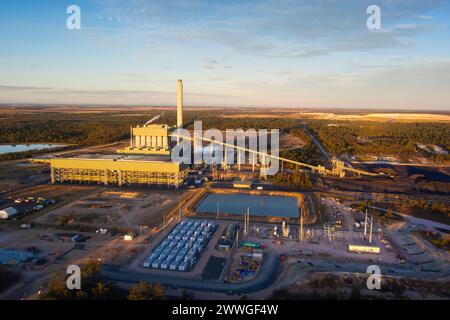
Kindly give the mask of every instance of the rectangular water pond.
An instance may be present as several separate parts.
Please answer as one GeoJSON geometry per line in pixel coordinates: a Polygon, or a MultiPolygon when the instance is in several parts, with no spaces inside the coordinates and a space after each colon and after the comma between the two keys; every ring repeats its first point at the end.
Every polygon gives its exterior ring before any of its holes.
{"type": "Polygon", "coordinates": [[[250,216],[276,217],[295,218],[299,217],[298,201],[296,197],[290,196],[281,196],[257,194],[233,194],[211,193],[198,205],[195,211],[199,213],[205,213],[216,214],[219,208],[219,213],[242,215],[247,212],[248,207],[250,211],[250,216]]]}

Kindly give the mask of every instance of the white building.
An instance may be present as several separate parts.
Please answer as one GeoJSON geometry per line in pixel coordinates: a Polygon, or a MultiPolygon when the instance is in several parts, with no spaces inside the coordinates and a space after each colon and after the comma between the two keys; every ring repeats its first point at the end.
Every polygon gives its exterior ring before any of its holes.
{"type": "Polygon", "coordinates": [[[17,214],[18,212],[15,208],[11,207],[10,207],[0,210],[0,219],[2,219],[4,220],[9,218],[17,214]]]}

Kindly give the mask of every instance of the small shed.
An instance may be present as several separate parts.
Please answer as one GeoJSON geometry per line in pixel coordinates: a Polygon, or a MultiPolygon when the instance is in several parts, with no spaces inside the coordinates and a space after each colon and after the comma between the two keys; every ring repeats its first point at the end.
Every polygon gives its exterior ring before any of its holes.
{"type": "Polygon", "coordinates": [[[2,219],[4,220],[9,218],[17,214],[18,212],[15,208],[11,207],[10,207],[0,210],[0,219],[2,219]]]}
{"type": "Polygon", "coordinates": [[[251,189],[252,187],[252,182],[250,181],[234,181],[233,186],[234,188],[239,189],[251,189]]]}

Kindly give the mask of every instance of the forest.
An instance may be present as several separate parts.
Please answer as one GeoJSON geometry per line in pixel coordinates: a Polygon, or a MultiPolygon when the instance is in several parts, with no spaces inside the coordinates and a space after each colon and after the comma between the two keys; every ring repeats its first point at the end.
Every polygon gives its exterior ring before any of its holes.
{"type": "Polygon", "coordinates": [[[129,129],[130,125],[139,123],[138,119],[132,116],[123,117],[117,116],[113,113],[89,114],[44,113],[37,113],[33,114],[19,114],[12,116],[0,115],[0,139],[1,143],[18,143],[45,142],[88,145],[107,143],[127,138],[129,135],[129,129]]]}
{"type": "MultiPolygon", "coordinates": [[[[108,143],[128,138],[130,125],[142,125],[160,112],[156,111],[143,113],[135,111],[125,112],[114,112],[85,113],[73,113],[41,112],[21,114],[0,114],[0,143],[16,143],[47,142],[86,145],[108,143]]],[[[188,129],[193,129],[193,121],[197,119],[203,121],[203,129],[215,128],[219,129],[234,128],[277,129],[284,130],[296,127],[296,120],[282,117],[276,118],[224,118],[216,113],[209,114],[201,111],[186,111],[185,116],[185,122],[188,129]]],[[[175,111],[165,112],[157,122],[175,125],[176,121],[175,111]]]]}
{"type": "Polygon", "coordinates": [[[432,158],[436,160],[450,160],[448,156],[429,153],[417,148],[417,144],[438,145],[450,150],[450,124],[444,123],[402,123],[380,122],[365,122],[345,121],[335,122],[316,120],[308,120],[307,124],[328,150],[335,155],[347,154],[356,155],[392,155],[406,157],[416,155],[432,158]]]}
{"type": "MultiPolygon", "coordinates": [[[[126,111],[116,111],[112,110],[93,112],[43,112],[38,110],[34,112],[0,113],[0,143],[61,143],[85,146],[110,143],[129,138],[129,126],[141,125],[156,115],[162,112],[162,116],[157,122],[175,125],[176,121],[176,111],[138,111],[134,110],[126,111]]],[[[415,155],[426,157],[438,162],[449,161],[450,157],[427,152],[417,147],[418,144],[439,145],[450,151],[450,124],[444,123],[394,123],[390,122],[348,121],[313,120],[309,119],[304,121],[312,132],[333,155],[347,154],[352,155],[392,155],[404,157],[415,155]]],[[[223,115],[238,113],[237,111],[221,110],[213,110],[203,111],[184,111],[185,124],[188,129],[193,129],[194,120],[201,120],[204,130],[211,128],[224,129],[230,128],[279,129],[281,133],[290,133],[300,138],[307,143],[306,147],[284,152],[283,156],[298,161],[318,164],[321,160],[318,152],[308,136],[301,127],[298,119],[280,114],[273,117],[223,117],[223,115]]]]}

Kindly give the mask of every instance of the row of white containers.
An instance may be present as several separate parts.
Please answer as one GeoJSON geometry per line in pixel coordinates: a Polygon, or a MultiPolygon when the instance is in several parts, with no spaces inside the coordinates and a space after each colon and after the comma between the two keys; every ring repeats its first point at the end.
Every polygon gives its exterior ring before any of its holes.
{"type": "Polygon", "coordinates": [[[149,268],[169,270],[186,271],[191,270],[197,262],[200,255],[206,247],[208,243],[218,226],[215,222],[206,220],[201,220],[185,219],[177,225],[174,228],[162,242],[154,249],[149,257],[144,261],[143,266],[149,268]]]}

